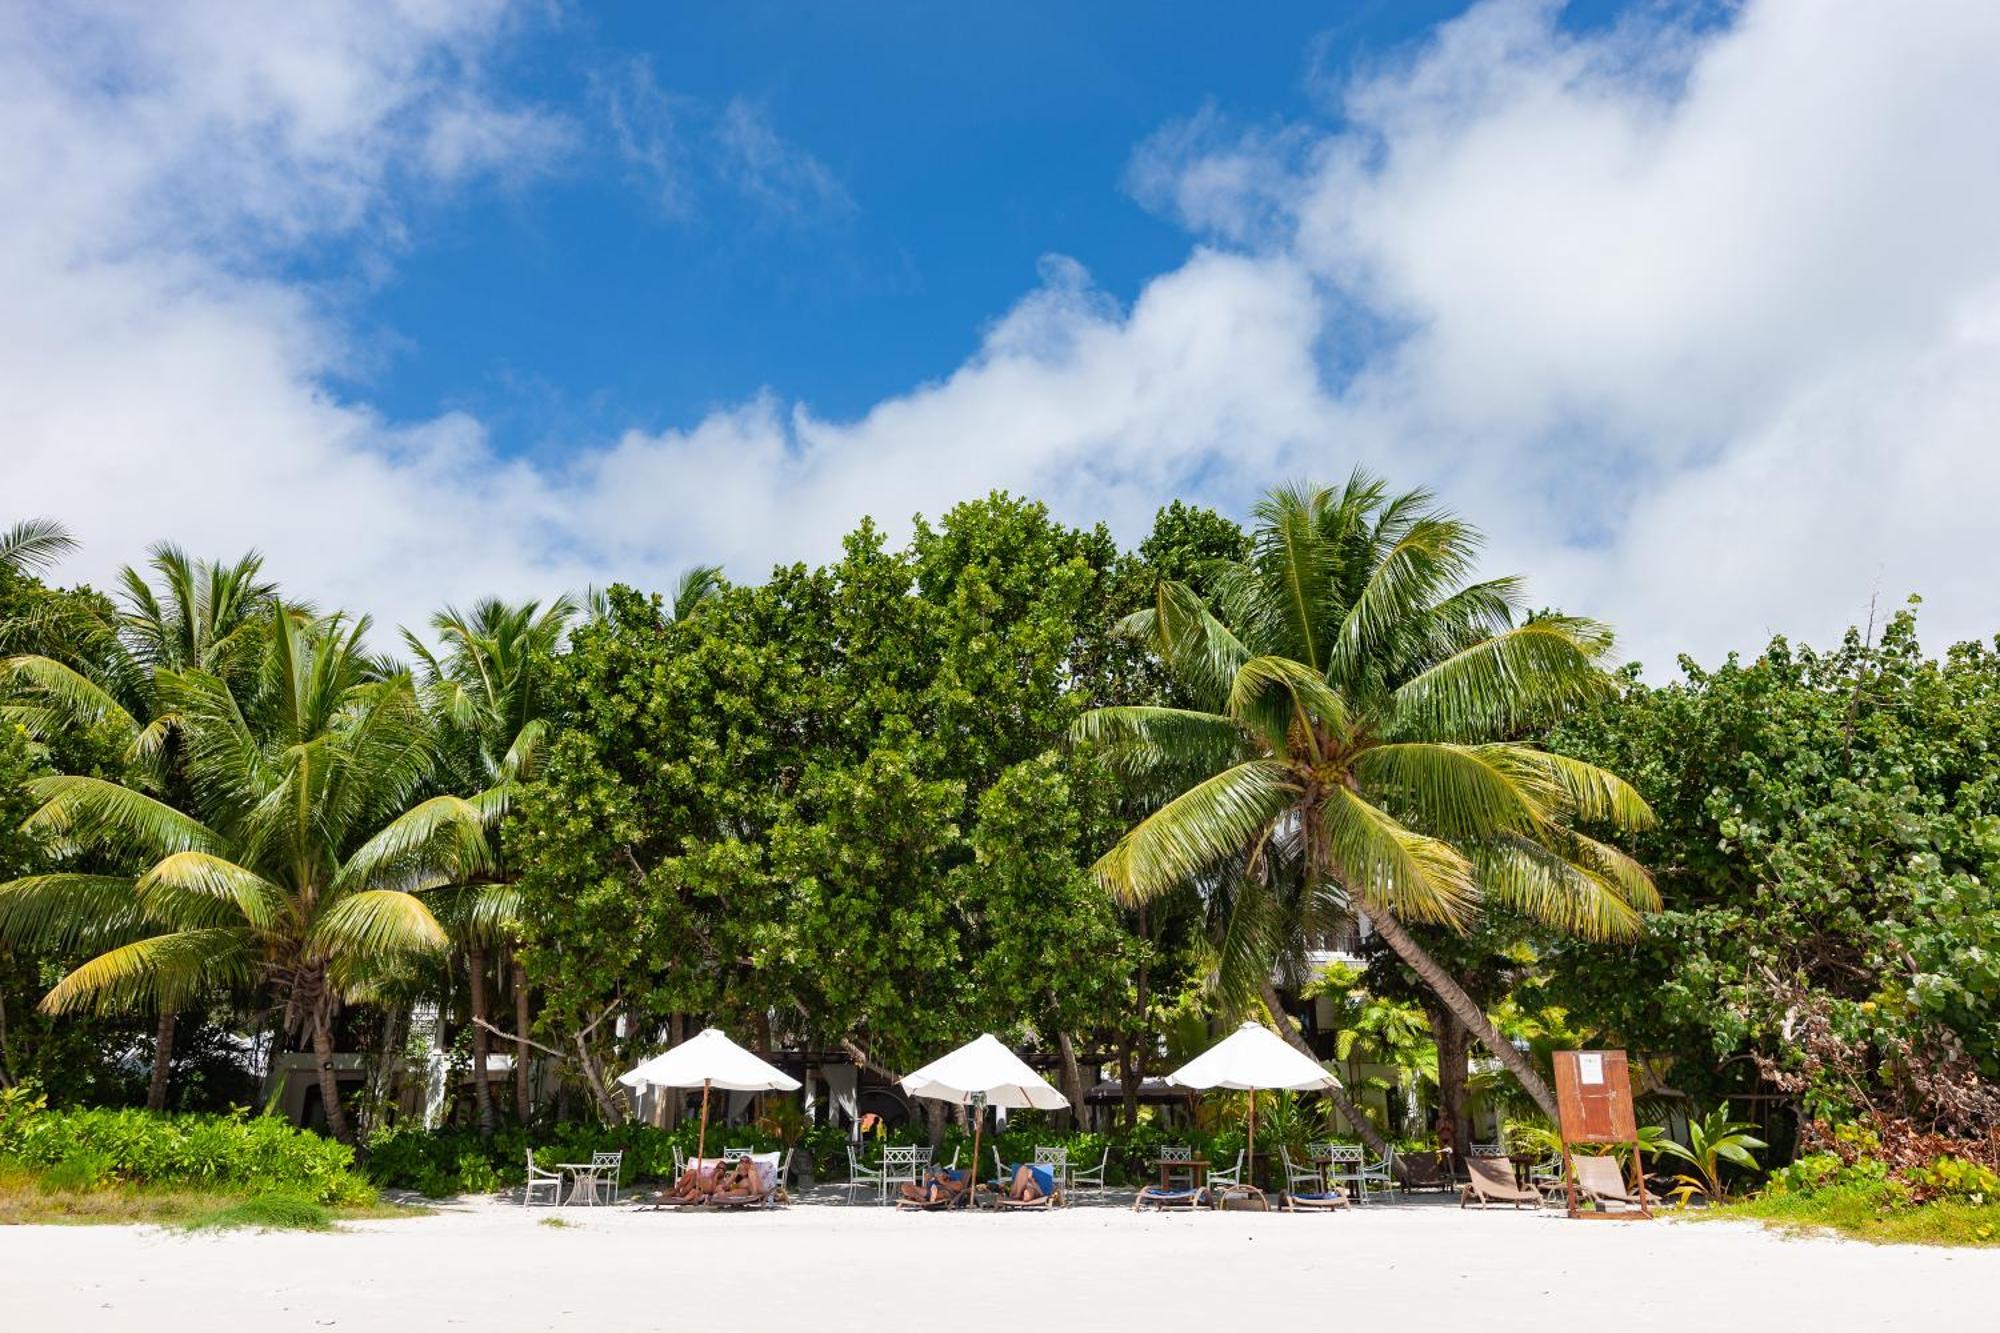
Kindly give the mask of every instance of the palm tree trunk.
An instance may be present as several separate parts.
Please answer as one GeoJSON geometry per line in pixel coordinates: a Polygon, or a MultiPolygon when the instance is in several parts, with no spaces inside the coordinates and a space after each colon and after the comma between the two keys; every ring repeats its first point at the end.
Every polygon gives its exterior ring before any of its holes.
{"type": "MultiPolygon", "coordinates": [[[[1390,1145],[1349,1095],[1345,1087],[1337,1083],[1324,1092],[1374,1156],[1379,1159],[1389,1157],[1390,1145]]],[[[1317,1064],[1322,1063],[1304,1039],[1295,1022],[1285,1010],[1273,984],[1266,980],[1261,987],[1263,1001],[1281,1036],[1298,1051],[1317,1064]]],[[[1392,1162],[1392,1169],[1398,1180],[1405,1180],[1407,1168],[1399,1158],[1392,1162]]]]}
{"type": "Polygon", "coordinates": [[[473,1021],[472,1042],[472,1071],[479,1128],[482,1138],[491,1139],[496,1128],[492,1095],[488,1075],[489,1033],[485,1024],[491,1021],[485,974],[485,950],[475,944],[467,949],[470,984],[470,998],[473,1021]]]}
{"type": "Polygon", "coordinates": [[[1500,1061],[1553,1124],[1560,1122],[1556,1098],[1524,1054],[1503,1038],[1483,1011],[1388,911],[1372,906],[1365,913],[1376,932],[1443,1002],[1454,1017],[1500,1061]]]}
{"type": "Polygon", "coordinates": [[[170,1011],[164,1011],[159,1015],[152,1072],[147,1095],[147,1111],[160,1112],[165,1110],[170,1075],[177,1015],[170,1011]]]}
{"type": "Polygon", "coordinates": [[[1438,1056],[1438,1084],[1439,1116],[1450,1127],[1451,1141],[1457,1153],[1469,1157],[1473,1140],[1469,1111],[1468,1082],[1468,1032],[1442,1004],[1427,1005],[1438,1056]]]}
{"type": "Polygon", "coordinates": [[[323,1108],[329,1131],[335,1139],[343,1143],[353,1143],[352,1132],[340,1100],[339,1089],[333,1058],[331,997],[325,993],[322,981],[320,990],[311,1003],[311,1021],[312,1041],[323,1108]]]}
{"type": "Polygon", "coordinates": [[[530,1048],[527,1037],[530,1019],[529,1008],[528,978],[517,952],[510,957],[510,974],[515,1014],[514,1096],[517,1119],[525,1127],[532,1114],[529,1081],[530,1048]]]}

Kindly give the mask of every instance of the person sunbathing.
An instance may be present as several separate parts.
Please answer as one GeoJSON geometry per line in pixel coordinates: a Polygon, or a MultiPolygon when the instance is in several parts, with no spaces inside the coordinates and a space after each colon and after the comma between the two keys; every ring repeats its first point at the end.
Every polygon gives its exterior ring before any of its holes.
{"type": "Polygon", "coordinates": [[[716,1188],[715,1167],[697,1160],[690,1163],[668,1192],[669,1197],[689,1202],[697,1201],[707,1196],[716,1188]]]}
{"type": "Polygon", "coordinates": [[[718,1199],[745,1200],[757,1198],[764,1193],[762,1174],[756,1162],[747,1156],[738,1160],[717,1185],[714,1197],[718,1199]]]}
{"type": "Polygon", "coordinates": [[[946,1168],[935,1168],[928,1173],[922,1185],[907,1182],[899,1186],[899,1198],[912,1203],[935,1204],[956,1198],[966,1190],[968,1179],[966,1173],[946,1168]]]}
{"type": "Polygon", "coordinates": [[[1007,1197],[1014,1202],[1034,1202],[1050,1194],[1053,1189],[1053,1173],[1048,1167],[1023,1163],[1015,1171],[1007,1189],[1007,1197]]]}

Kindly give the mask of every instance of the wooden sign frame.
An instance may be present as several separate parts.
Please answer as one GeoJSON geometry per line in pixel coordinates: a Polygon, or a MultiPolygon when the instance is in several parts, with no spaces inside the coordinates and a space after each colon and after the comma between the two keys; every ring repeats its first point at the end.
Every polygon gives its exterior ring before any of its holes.
{"type": "Polygon", "coordinates": [[[1622,1220],[1651,1219],[1652,1211],[1646,1188],[1642,1151],[1640,1146],[1626,1052],[1622,1050],[1554,1052],[1554,1067],[1559,1116],[1559,1136],[1568,1215],[1573,1218],[1596,1218],[1622,1220]],[[1629,1146],[1631,1150],[1631,1183],[1639,1203],[1636,1211],[1583,1210],[1571,1148],[1572,1144],[1629,1146]]]}

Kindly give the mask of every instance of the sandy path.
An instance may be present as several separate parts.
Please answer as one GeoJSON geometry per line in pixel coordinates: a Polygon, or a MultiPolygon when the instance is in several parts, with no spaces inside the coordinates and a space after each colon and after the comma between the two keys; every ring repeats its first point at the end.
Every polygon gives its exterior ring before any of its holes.
{"type": "Polygon", "coordinates": [[[718,1216],[563,1209],[571,1228],[552,1230],[518,1208],[480,1200],[433,1218],[354,1224],[343,1234],[182,1235],[148,1228],[0,1228],[0,1327],[207,1333],[239,1328],[384,1330],[460,1324],[503,1330],[787,1326],[822,1332],[928,1326],[1022,1331],[1058,1311],[1057,1324],[1125,1329],[1156,1320],[1187,1329],[1313,1319],[1315,1327],[1735,1329],[1999,1328],[2000,1254],[1783,1239],[1744,1224],[1575,1223],[1553,1216],[1381,1204],[1337,1217],[1248,1214],[1145,1216],[1099,1206],[1033,1215],[904,1215],[874,1207],[799,1206],[782,1213],[718,1216]],[[694,1319],[705,1300],[725,1307],[694,1319]],[[769,1319],[749,1313],[762,1299],[769,1319]]]}

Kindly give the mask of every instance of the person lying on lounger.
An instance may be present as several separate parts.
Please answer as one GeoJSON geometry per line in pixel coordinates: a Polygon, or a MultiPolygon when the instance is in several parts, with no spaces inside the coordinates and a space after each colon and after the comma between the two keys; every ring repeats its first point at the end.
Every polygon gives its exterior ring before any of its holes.
{"type": "Polygon", "coordinates": [[[718,1183],[715,1190],[715,1198],[725,1200],[747,1200],[757,1198],[765,1192],[762,1175],[757,1163],[748,1156],[738,1159],[718,1183]]]}
{"type": "Polygon", "coordinates": [[[954,1199],[963,1193],[968,1183],[968,1173],[947,1168],[934,1168],[927,1175],[922,1184],[904,1183],[899,1188],[899,1198],[912,1203],[936,1204],[954,1199]]]}
{"type": "Polygon", "coordinates": [[[704,1198],[717,1187],[715,1164],[705,1164],[697,1160],[689,1164],[667,1193],[670,1198],[691,1202],[704,1198]]]}
{"type": "Polygon", "coordinates": [[[1007,1197],[1014,1202],[1033,1202],[1051,1194],[1054,1186],[1053,1173],[1049,1167],[1031,1164],[1023,1164],[1017,1167],[1007,1188],[1007,1197]]]}

